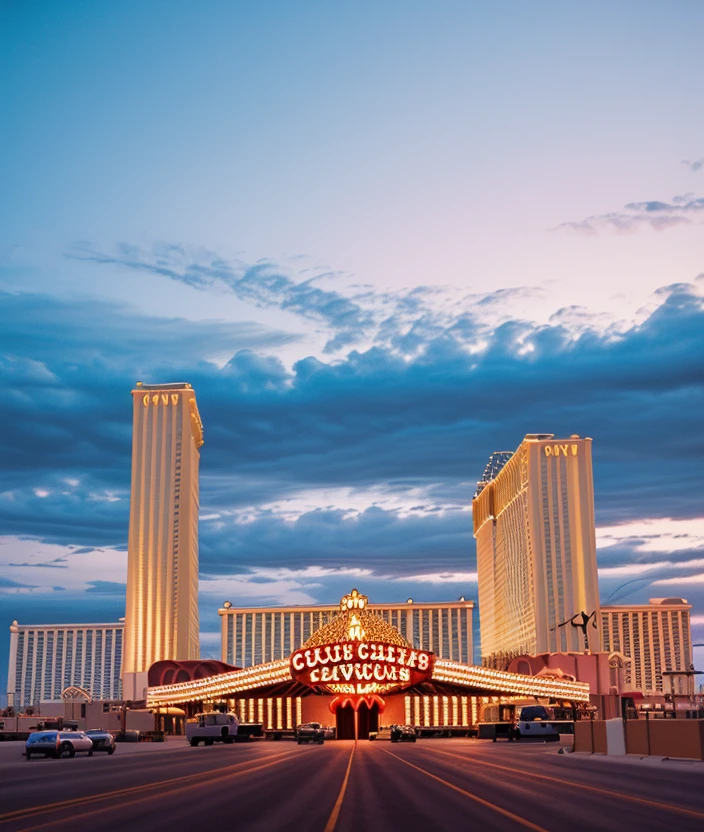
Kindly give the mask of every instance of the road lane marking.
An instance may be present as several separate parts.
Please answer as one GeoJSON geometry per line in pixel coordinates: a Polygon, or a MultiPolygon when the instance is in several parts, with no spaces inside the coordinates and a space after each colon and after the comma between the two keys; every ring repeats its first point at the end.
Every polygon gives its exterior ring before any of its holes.
{"type": "Polygon", "coordinates": [[[353,759],[357,746],[357,742],[355,741],[349,758],[346,771],[341,788],[331,814],[325,827],[324,832],[332,832],[335,828],[337,821],[345,795],[353,759]]]}
{"type": "MultiPolygon", "coordinates": [[[[239,773],[242,766],[250,764],[251,760],[228,766],[155,782],[67,800],[54,803],[14,810],[0,815],[0,823],[48,812],[105,800],[114,797],[121,797],[146,791],[156,788],[167,787],[188,781],[189,786],[198,785],[197,779],[202,779],[209,783],[213,781],[212,775],[221,774],[217,779],[239,773]],[[223,772],[230,772],[226,776],[223,772]]],[[[294,758],[290,752],[283,752],[276,755],[267,755],[265,759],[273,760],[270,765],[284,757],[294,758]]],[[[247,769],[251,771],[256,769],[247,769]]]]}
{"type": "MultiPolygon", "coordinates": [[[[283,763],[287,760],[279,759],[283,756],[290,760],[296,759],[292,754],[283,754],[273,761],[244,770],[235,771],[199,782],[186,784],[167,789],[157,794],[151,794],[131,800],[112,808],[131,808],[137,804],[167,796],[172,796],[179,793],[189,791],[199,786],[206,786],[228,780],[238,776],[242,776],[275,766],[283,763]]],[[[83,820],[96,815],[100,815],[106,811],[105,807],[100,807],[89,811],[71,815],[69,818],[61,817],[32,826],[22,827],[21,832],[30,832],[30,830],[38,830],[68,823],[72,824],[78,820],[83,820]]]]}
{"type": "MultiPolygon", "coordinates": [[[[190,791],[195,787],[209,785],[269,768],[281,764],[285,760],[277,759],[277,760],[244,770],[221,775],[203,782],[192,783],[169,789],[158,794],[152,794],[137,798],[119,806],[118,809],[124,807],[129,808],[143,802],[166,796],[172,796],[181,792],[190,791]]],[[[104,813],[106,808],[102,807],[78,814],[74,814],[70,818],[62,817],[33,826],[23,827],[20,832],[29,832],[33,830],[45,829],[59,824],[63,825],[104,813]]],[[[286,754],[287,759],[294,759],[293,755],[286,754]]]]}
{"type": "Polygon", "coordinates": [[[379,751],[396,759],[408,766],[422,773],[440,783],[487,808],[494,811],[526,828],[533,830],[533,832],[548,832],[546,829],[534,823],[472,793],[463,789],[436,775],[384,749],[378,748],[379,751]]]}
{"type": "MultiPolygon", "coordinates": [[[[482,758],[478,765],[491,767],[502,771],[520,775],[530,778],[556,783],[561,785],[584,790],[643,804],[648,806],[675,812],[700,819],[704,819],[704,812],[674,805],[646,799],[620,792],[565,780],[547,775],[529,772],[523,769],[504,766],[489,762],[482,758]]],[[[472,758],[462,756],[458,754],[434,748],[426,750],[466,762],[471,764],[472,758]]]]}

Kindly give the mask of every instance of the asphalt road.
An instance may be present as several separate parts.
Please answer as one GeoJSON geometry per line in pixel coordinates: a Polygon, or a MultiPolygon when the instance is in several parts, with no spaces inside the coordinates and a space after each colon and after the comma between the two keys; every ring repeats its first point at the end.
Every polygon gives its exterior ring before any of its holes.
{"type": "Polygon", "coordinates": [[[276,830],[314,830],[318,832],[370,832],[394,830],[554,830],[698,830],[704,830],[704,764],[558,755],[555,745],[509,744],[457,739],[453,740],[421,740],[414,744],[328,742],[323,746],[300,746],[284,741],[192,748],[178,741],[152,746],[120,746],[115,755],[78,756],[73,759],[25,761],[20,743],[0,743],[0,831],[41,829],[162,830],[180,828],[205,832],[212,828],[265,832],[276,830]]]}

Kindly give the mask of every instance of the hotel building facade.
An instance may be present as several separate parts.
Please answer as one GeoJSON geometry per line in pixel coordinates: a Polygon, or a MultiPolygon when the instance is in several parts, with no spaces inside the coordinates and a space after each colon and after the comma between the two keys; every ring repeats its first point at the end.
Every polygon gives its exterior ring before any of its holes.
{"type": "MultiPolygon", "coordinates": [[[[264,608],[258,607],[250,608],[234,607],[228,601],[218,611],[221,618],[222,644],[221,661],[239,667],[249,667],[260,664],[285,659],[307,641],[315,631],[331,622],[339,613],[339,605],[296,606],[264,608]]],[[[474,602],[463,600],[447,603],[418,603],[409,599],[406,603],[388,604],[369,604],[369,610],[396,629],[414,647],[432,652],[440,658],[469,664],[473,664],[472,621],[474,602]]]]}
{"type": "Polygon", "coordinates": [[[625,666],[625,678],[626,690],[640,692],[647,696],[671,692],[668,680],[663,681],[663,671],[687,671],[693,665],[690,617],[691,607],[684,598],[651,598],[648,604],[638,605],[609,605],[601,608],[604,651],[621,653],[632,661],[625,666]]]}
{"type": "Polygon", "coordinates": [[[133,391],[133,438],[124,656],[122,671],[125,699],[143,700],[147,685],[147,671],[153,662],[168,659],[198,659],[199,653],[198,575],[199,451],[203,443],[203,429],[193,389],[186,383],[148,385],[138,382],[133,391]]]}
{"type": "Polygon", "coordinates": [[[472,602],[460,601],[455,604],[370,604],[367,597],[354,589],[335,607],[306,607],[235,609],[226,602],[221,610],[225,667],[207,668],[208,661],[151,668],[147,702],[149,708],[180,708],[196,714],[220,702],[236,710],[244,721],[262,723],[265,730],[279,736],[304,721],[334,725],[337,739],[367,739],[384,725],[412,723],[421,728],[466,734],[477,722],[490,696],[547,697],[563,702],[588,703],[590,685],[567,678],[535,677],[472,665],[469,640],[464,648],[452,636],[454,627],[471,633],[472,602]],[[442,657],[434,651],[454,651],[464,651],[470,662],[442,657]],[[422,647],[424,637],[436,648],[430,651],[422,647]],[[235,634],[242,632],[239,646],[235,634]],[[233,650],[228,653],[228,638],[233,650]]]}
{"type": "Polygon", "coordinates": [[[584,651],[584,640],[581,631],[569,625],[559,626],[580,612],[595,613],[596,629],[588,628],[590,649],[599,650],[601,646],[599,627],[601,620],[597,577],[591,439],[574,436],[558,440],[551,434],[528,434],[513,455],[501,452],[500,465],[489,465],[473,501],[474,535],[476,539],[482,664],[503,669],[512,658],[527,653],[584,651]]]}
{"type": "Polygon", "coordinates": [[[75,686],[84,689],[95,699],[121,699],[121,673],[124,623],[43,625],[21,625],[15,620],[10,627],[10,647],[8,673],[8,705],[20,708],[35,706],[41,702],[60,702],[62,693],[67,687],[75,686]]]}

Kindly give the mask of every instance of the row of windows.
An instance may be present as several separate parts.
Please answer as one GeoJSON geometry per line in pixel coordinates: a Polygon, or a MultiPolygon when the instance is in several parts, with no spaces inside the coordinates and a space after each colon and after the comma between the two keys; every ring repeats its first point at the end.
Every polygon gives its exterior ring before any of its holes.
{"type": "Polygon", "coordinates": [[[684,670],[691,664],[690,624],[688,611],[666,610],[644,612],[602,612],[603,641],[605,650],[622,653],[633,660],[626,667],[625,682],[634,689],[645,691],[664,691],[662,672],[669,670],[684,670]]]}
{"type": "MultiPolygon", "coordinates": [[[[226,640],[224,660],[231,664],[245,667],[286,658],[308,640],[316,630],[333,620],[338,609],[331,609],[297,613],[293,612],[228,613],[225,631],[226,640]]],[[[467,608],[446,608],[429,609],[372,609],[373,612],[398,629],[403,636],[416,647],[432,651],[442,658],[468,663],[472,661],[472,637],[470,613],[467,608]]]]}
{"type": "Polygon", "coordinates": [[[122,628],[105,630],[77,629],[50,631],[22,631],[18,632],[15,679],[15,705],[24,706],[42,701],[59,699],[62,691],[72,684],[88,689],[95,698],[116,698],[119,694],[119,682],[122,654],[122,628]]]}

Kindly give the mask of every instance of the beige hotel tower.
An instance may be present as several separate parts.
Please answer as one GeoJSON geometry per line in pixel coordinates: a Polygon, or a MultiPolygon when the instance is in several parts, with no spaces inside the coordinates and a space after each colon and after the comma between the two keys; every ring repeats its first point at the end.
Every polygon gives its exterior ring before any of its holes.
{"type": "MultiPolygon", "coordinates": [[[[569,625],[557,626],[579,612],[594,613],[597,625],[601,625],[597,573],[591,447],[591,439],[574,436],[558,440],[551,434],[528,434],[515,453],[499,452],[492,456],[473,501],[473,520],[477,549],[478,591],[482,662],[490,666],[505,667],[513,657],[526,653],[584,651],[584,639],[581,631],[569,625]]],[[[589,622],[589,648],[599,651],[601,643],[600,629],[594,629],[589,622]]]]}
{"type": "Polygon", "coordinates": [[[122,671],[124,699],[142,700],[147,686],[147,671],[153,662],[167,659],[186,660],[199,658],[198,570],[199,449],[203,443],[203,430],[193,389],[186,383],[149,385],[138,382],[133,390],[133,440],[125,629],[122,671]]]}

